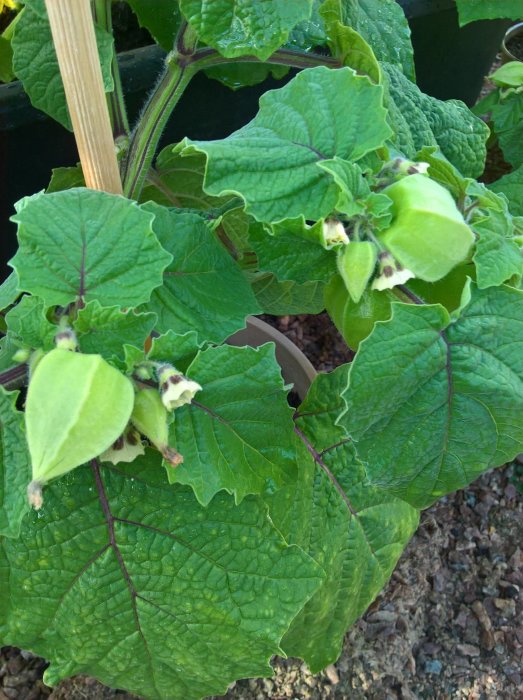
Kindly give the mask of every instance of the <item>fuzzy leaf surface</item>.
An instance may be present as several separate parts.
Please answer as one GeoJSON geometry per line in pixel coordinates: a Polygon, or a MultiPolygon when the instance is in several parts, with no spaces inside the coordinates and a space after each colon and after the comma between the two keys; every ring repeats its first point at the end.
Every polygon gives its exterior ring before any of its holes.
{"type": "MultiPolygon", "coordinates": [[[[13,54],[13,67],[16,75],[21,81],[33,105],[45,112],[68,129],[72,129],[63,86],[47,14],[30,6],[26,6],[18,22],[12,42],[13,54]]],[[[111,64],[113,52],[113,36],[109,33],[97,27],[95,28],[105,91],[113,90],[113,81],[111,73],[111,64]]]]}
{"type": "Polygon", "coordinates": [[[279,652],[279,643],[291,620],[318,586],[322,573],[318,566],[297,547],[289,547],[269,521],[259,501],[253,497],[238,507],[223,493],[206,509],[201,508],[188,488],[167,487],[157,460],[148,454],[123,471],[106,466],[82,467],[46,488],[44,505],[39,515],[29,514],[23,523],[20,539],[0,541],[0,575],[7,573],[8,603],[2,595],[0,618],[3,642],[29,648],[52,661],[45,680],[52,685],[65,677],[86,672],[107,684],[156,700],[190,700],[224,692],[234,678],[270,674],[269,657],[279,652]],[[42,585],[47,593],[42,605],[42,585]]]}
{"type": "Polygon", "coordinates": [[[287,401],[280,368],[276,361],[272,344],[266,344],[258,348],[223,346],[202,351],[189,366],[186,375],[203,387],[191,404],[176,410],[171,430],[172,442],[184,458],[183,464],[174,469],[167,467],[170,481],[191,485],[200,503],[207,505],[216,493],[222,489],[234,495],[239,503],[247,494],[260,494],[269,483],[272,488],[289,482],[296,477],[292,413],[287,401]]]}
{"type": "Polygon", "coordinates": [[[86,302],[96,299],[104,306],[118,305],[128,307],[136,306],[149,300],[152,289],[162,284],[162,274],[172,257],[160,246],[152,230],[152,215],[142,210],[134,203],[122,197],[92,190],[78,188],[50,194],[39,194],[21,201],[13,219],[18,225],[19,250],[11,262],[19,277],[19,288],[43,298],[47,306],[62,305],[80,299],[86,302]]]}
{"type": "Polygon", "coordinates": [[[442,101],[424,94],[393,65],[383,63],[387,86],[386,105],[389,111],[389,122],[395,133],[393,143],[409,158],[414,159],[420,149],[430,146],[438,146],[446,158],[466,177],[479,177],[483,171],[486,154],[486,141],[489,135],[489,130],[486,124],[472,113],[463,103],[457,100],[442,101]]]}
{"type": "Polygon", "coordinates": [[[259,313],[259,307],[245,275],[216,238],[209,226],[196,214],[171,211],[150,202],[142,207],[155,214],[154,230],[162,246],[172,254],[172,261],[165,271],[163,285],[153,292],[150,302],[143,307],[145,311],[152,311],[158,315],[157,331],[164,333],[171,330],[182,335],[191,329],[198,333],[200,341],[220,342],[245,325],[246,316],[259,313]]]}
{"type": "Polygon", "coordinates": [[[410,30],[404,13],[400,5],[394,0],[328,0],[322,4],[321,14],[328,24],[338,21],[358,33],[371,47],[377,59],[397,66],[399,70],[411,80],[415,79],[413,52],[410,36],[410,30]]]}
{"type": "Polygon", "coordinates": [[[312,0],[257,0],[257,2],[246,2],[238,0],[180,0],[180,8],[183,14],[200,39],[217,50],[222,55],[229,58],[245,55],[255,56],[261,60],[265,60],[286,41],[291,30],[300,22],[309,18],[312,8],[312,0]]]}
{"type": "Polygon", "coordinates": [[[27,498],[27,486],[31,479],[31,466],[23,426],[23,414],[17,410],[15,404],[19,392],[7,392],[0,386],[0,537],[18,537],[22,519],[29,508],[27,498]]]}
{"type": "Polygon", "coordinates": [[[79,310],[74,326],[78,339],[80,352],[99,354],[109,361],[124,359],[124,344],[131,345],[141,349],[155,324],[156,316],[152,313],[142,313],[138,314],[131,311],[123,312],[118,306],[110,307],[103,307],[96,299],[87,304],[84,308],[79,310]]]}
{"type": "Polygon", "coordinates": [[[185,141],[184,153],[199,151],[207,154],[207,167],[204,187],[209,194],[220,195],[230,193],[242,196],[246,203],[246,211],[259,220],[271,223],[301,216],[307,219],[316,220],[331,213],[337,202],[337,188],[331,177],[317,166],[320,161],[336,157],[355,161],[383,145],[391,132],[386,123],[382,88],[347,67],[333,71],[322,66],[303,71],[281,89],[267,92],[260,98],[260,111],[249,124],[225,139],[213,141],[185,141]],[[368,119],[368,113],[373,113],[373,120],[368,119]]]}
{"type": "Polygon", "coordinates": [[[521,194],[523,191],[523,164],[519,168],[488,185],[489,189],[498,194],[503,194],[507,197],[509,204],[509,208],[512,214],[518,216],[523,216],[523,198],[521,194]]]}
{"type": "Polygon", "coordinates": [[[399,496],[416,507],[423,508],[445,494],[465,486],[486,470],[511,460],[523,447],[523,425],[520,418],[523,407],[523,293],[510,287],[495,287],[480,291],[472,284],[471,299],[454,321],[440,305],[430,306],[394,305],[393,317],[388,323],[378,324],[370,337],[360,348],[351,368],[349,388],[344,394],[348,410],[340,420],[347,431],[355,440],[358,453],[364,463],[371,483],[399,496]]]}
{"type": "Polygon", "coordinates": [[[298,453],[300,474],[296,483],[277,492],[268,499],[271,517],[288,541],[300,545],[326,570],[327,576],[321,587],[293,622],[283,641],[283,648],[287,654],[304,658],[314,673],[338,659],[347,628],[361,615],[387,582],[400,555],[418,524],[418,512],[402,500],[368,483],[363,466],[356,457],[354,448],[341,428],[335,425],[336,418],[343,409],[343,401],[340,396],[347,384],[348,364],[327,375],[318,375],[298,413],[296,431],[301,447],[298,453]]]}

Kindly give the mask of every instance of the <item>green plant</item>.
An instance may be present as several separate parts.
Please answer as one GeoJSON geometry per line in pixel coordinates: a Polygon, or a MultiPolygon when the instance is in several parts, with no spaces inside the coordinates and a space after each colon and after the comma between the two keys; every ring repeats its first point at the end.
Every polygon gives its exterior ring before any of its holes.
{"type": "MultiPolygon", "coordinates": [[[[110,36],[110,1],[95,0],[99,44],[126,198],[84,189],[80,167],[55,172],[48,192],[24,198],[17,206],[19,250],[12,261],[13,273],[0,289],[5,331],[1,346],[0,626],[1,640],[49,657],[48,684],[80,672],[151,698],[195,698],[222,692],[234,678],[269,674],[271,654],[300,656],[317,672],[339,656],[344,633],[382,589],[417,524],[420,510],[523,450],[523,305],[521,297],[523,219],[513,211],[518,201],[476,182],[483,169],[488,128],[459,101],[439,102],[416,88],[408,26],[395,0],[215,2],[163,0],[153,13],[148,0],[128,1],[161,45],[169,47],[164,73],[130,134],[110,36]],[[356,354],[354,361],[316,379],[300,408],[291,410],[272,346],[235,348],[222,343],[252,314],[318,313],[325,307],[356,354]],[[251,83],[282,67],[303,69],[283,87],[263,95],[257,117],[222,141],[182,141],[155,155],[162,130],[190,79],[201,69],[226,82],[251,83]]],[[[42,0],[27,0],[13,38],[15,68],[33,102],[67,125],[69,120],[42,0]]],[[[493,2],[476,2],[474,10],[488,12],[493,2]]]]}

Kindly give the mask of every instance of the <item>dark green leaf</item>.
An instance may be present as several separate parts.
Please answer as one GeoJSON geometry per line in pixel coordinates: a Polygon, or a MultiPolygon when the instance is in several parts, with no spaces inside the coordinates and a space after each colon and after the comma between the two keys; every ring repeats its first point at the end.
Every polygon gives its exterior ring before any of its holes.
{"type": "Polygon", "coordinates": [[[36,297],[26,295],[22,297],[16,306],[13,307],[6,316],[7,327],[15,337],[17,342],[31,348],[42,348],[46,350],[52,349],[55,345],[54,339],[58,329],[57,325],[50,322],[47,318],[45,313],[46,309],[43,300],[36,297]]]}
{"type": "Polygon", "coordinates": [[[4,310],[16,301],[20,294],[18,290],[18,278],[15,272],[12,272],[0,286],[0,310],[4,310]]]}
{"type": "Polygon", "coordinates": [[[172,431],[173,443],[184,458],[184,463],[175,469],[167,467],[170,481],[191,485],[200,503],[206,505],[222,488],[235,495],[238,503],[248,494],[261,493],[269,484],[272,489],[295,479],[295,457],[292,418],[292,411],[287,402],[280,369],[275,359],[273,346],[267,344],[257,348],[223,346],[202,351],[187,369],[187,376],[202,386],[192,403],[175,411],[172,431]]]}
{"type": "Polygon", "coordinates": [[[347,401],[347,412],[341,421],[355,441],[371,483],[399,496],[417,507],[425,507],[441,496],[466,485],[487,469],[508,462],[523,449],[523,427],[519,419],[523,406],[523,292],[507,287],[478,290],[473,284],[471,300],[455,321],[441,306],[395,305],[392,321],[376,325],[372,335],[360,348],[351,368],[349,388],[344,395],[347,401]]]}
{"type": "Polygon", "coordinates": [[[161,47],[166,51],[171,51],[174,47],[174,40],[181,22],[181,19],[178,4],[175,0],[143,0],[126,0],[136,15],[141,26],[146,28],[161,47]]]}
{"type": "Polygon", "coordinates": [[[492,108],[492,118],[494,126],[494,131],[498,139],[506,161],[516,168],[523,164],[523,92],[511,91],[496,105],[492,108]]]}
{"type": "Polygon", "coordinates": [[[486,19],[507,18],[518,20],[522,19],[523,15],[523,10],[521,0],[455,0],[458,7],[460,23],[462,26],[470,22],[486,19]]]}
{"type": "Polygon", "coordinates": [[[43,510],[24,519],[20,540],[4,540],[0,549],[0,579],[10,594],[0,596],[1,642],[28,648],[52,661],[45,680],[51,685],[68,676],[84,672],[112,686],[156,700],[189,700],[225,692],[230,681],[243,677],[270,674],[269,658],[280,651],[280,640],[295,615],[320,584],[321,570],[299,547],[289,547],[273,527],[258,500],[250,497],[240,507],[222,493],[204,510],[187,488],[167,487],[156,459],[147,454],[123,472],[107,466],[82,467],[45,489],[43,510]]]}
{"type": "Polygon", "coordinates": [[[303,284],[299,284],[292,281],[278,281],[272,273],[259,273],[253,278],[252,285],[255,295],[263,313],[275,315],[302,314],[318,314],[325,308],[324,297],[325,284],[318,282],[307,282],[303,284]]]}
{"type": "Polygon", "coordinates": [[[154,291],[150,302],[143,308],[158,315],[158,330],[163,333],[172,330],[181,335],[192,329],[198,333],[199,342],[210,341],[219,343],[243,326],[247,315],[259,313],[259,307],[246,277],[215,237],[208,225],[196,214],[171,211],[150,202],[142,207],[147,211],[155,213],[154,230],[160,242],[173,256],[172,262],[165,271],[163,285],[154,291]]]}
{"type": "Polygon", "coordinates": [[[502,177],[498,180],[488,186],[493,192],[500,194],[504,194],[508,200],[511,213],[518,216],[523,216],[523,165],[516,170],[502,177]]]}
{"type": "Polygon", "coordinates": [[[19,277],[19,288],[43,298],[47,306],[59,304],[64,305],[79,298],[88,301],[96,299],[104,306],[118,305],[130,308],[149,300],[152,289],[162,284],[162,274],[171,257],[159,244],[152,230],[152,215],[142,210],[133,202],[122,197],[92,190],[78,188],[50,194],[39,194],[21,201],[13,219],[18,225],[19,250],[11,262],[19,277]]]}

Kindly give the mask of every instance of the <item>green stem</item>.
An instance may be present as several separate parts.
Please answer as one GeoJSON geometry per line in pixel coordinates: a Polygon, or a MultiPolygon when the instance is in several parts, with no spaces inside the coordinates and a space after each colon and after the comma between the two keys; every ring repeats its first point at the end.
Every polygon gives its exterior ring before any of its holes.
{"type": "MultiPolygon", "coordinates": [[[[113,91],[107,94],[108,106],[115,140],[120,137],[129,135],[130,130],[117,58],[116,51],[113,44],[113,51],[111,65],[111,70],[114,86],[113,91]]],[[[112,0],[94,0],[93,9],[93,14],[96,24],[103,29],[112,34],[112,21],[111,8],[112,0]]]]}
{"type": "Polygon", "coordinates": [[[302,69],[320,66],[325,66],[333,68],[342,67],[340,62],[336,57],[307,53],[290,49],[280,49],[270,56],[265,62],[253,56],[243,56],[235,58],[227,58],[220,55],[216,50],[209,48],[202,48],[195,52],[190,59],[190,63],[197,66],[198,70],[205,69],[214,66],[233,63],[265,63],[288,66],[302,69]]]}
{"type": "Polygon", "coordinates": [[[148,171],[154,157],[159,140],[166,124],[173,110],[196,71],[186,66],[181,66],[176,61],[168,59],[165,72],[161,77],[146,107],[132,136],[122,178],[123,182],[124,195],[132,199],[138,200],[148,171]]]}

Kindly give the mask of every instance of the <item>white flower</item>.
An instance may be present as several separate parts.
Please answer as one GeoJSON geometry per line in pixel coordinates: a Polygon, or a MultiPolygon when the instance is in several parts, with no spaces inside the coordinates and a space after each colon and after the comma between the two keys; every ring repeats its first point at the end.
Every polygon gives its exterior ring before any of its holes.
{"type": "Polygon", "coordinates": [[[373,290],[382,291],[386,289],[390,289],[398,285],[402,285],[410,279],[415,277],[414,273],[397,262],[390,253],[384,252],[379,255],[379,267],[380,273],[373,281],[371,287],[373,290]]]}
{"type": "Polygon", "coordinates": [[[203,389],[198,383],[188,379],[170,365],[164,365],[158,372],[158,376],[162,401],[165,407],[169,410],[173,410],[191,402],[197,392],[203,389]]]}
{"type": "Polygon", "coordinates": [[[146,453],[138,433],[132,429],[129,429],[110,447],[100,455],[100,460],[106,462],[117,464],[121,462],[132,462],[137,457],[146,453]]]}
{"type": "Polygon", "coordinates": [[[336,220],[328,219],[323,222],[322,237],[323,235],[323,246],[327,249],[329,249],[336,245],[344,244],[345,245],[350,243],[349,238],[342,223],[336,220]]]}

